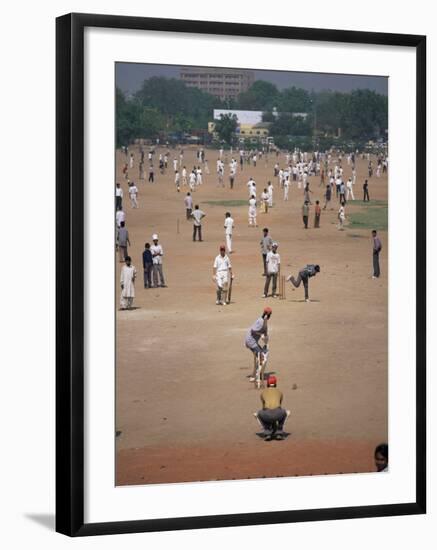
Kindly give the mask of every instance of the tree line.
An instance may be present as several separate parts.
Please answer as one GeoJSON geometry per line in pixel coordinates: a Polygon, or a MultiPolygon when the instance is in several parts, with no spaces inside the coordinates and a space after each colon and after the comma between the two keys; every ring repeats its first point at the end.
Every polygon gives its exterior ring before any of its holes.
{"type": "MultiPolygon", "coordinates": [[[[208,93],[193,87],[188,87],[183,81],[173,78],[153,77],[144,81],[140,89],[129,99],[121,90],[116,89],[116,138],[118,146],[131,142],[137,138],[153,139],[161,135],[188,133],[198,130],[206,131],[208,122],[212,121],[213,109],[235,109],[263,111],[263,121],[271,123],[269,133],[278,142],[292,136],[310,137],[335,135],[340,128],[342,137],[352,139],[369,139],[383,137],[388,126],[388,100],[386,96],[367,89],[359,89],[348,92],[336,92],[328,90],[319,92],[309,91],[295,87],[279,90],[274,84],[260,80],[255,81],[253,85],[234,100],[222,100],[208,93]],[[299,113],[306,113],[305,117],[295,115],[299,113]]],[[[236,125],[236,120],[219,122],[216,126],[221,138],[228,143],[231,138],[236,125]]]]}

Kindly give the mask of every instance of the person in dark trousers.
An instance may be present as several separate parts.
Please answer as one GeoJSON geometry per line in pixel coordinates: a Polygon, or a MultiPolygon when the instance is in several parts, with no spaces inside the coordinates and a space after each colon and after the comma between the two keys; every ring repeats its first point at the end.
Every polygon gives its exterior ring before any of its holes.
{"type": "Polygon", "coordinates": [[[253,414],[260,424],[263,430],[259,435],[264,438],[264,441],[271,441],[272,439],[283,440],[286,435],[283,430],[285,422],[291,412],[282,408],[283,394],[277,387],[277,380],[275,376],[270,375],[267,380],[267,388],[262,391],[260,397],[262,404],[262,409],[253,414]]]}
{"type": "Polygon", "coordinates": [[[314,276],[321,271],[319,265],[308,264],[301,270],[300,270],[296,279],[291,275],[288,276],[286,280],[292,283],[292,285],[296,288],[300,287],[301,282],[303,282],[305,293],[305,302],[310,302],[309,298],[308,287],[308,282],[309,278],[314,276]]]}
{"type": "Polygon", "coordinates": [[[206,214],[202,211],[200,210],[198,205],[195,205],[195,209],[194,210],[191,214],[191,218],[193,219],[193,241],[196,241],[196,234],[198,235],[198,239],[200,243],[202,240],[202,218],[204,218],[206,214]]]}
{"type": "Polygon", "coordinates": [[[143,260],[144,280],[144,288],[152,288],[152,281],[153,263],[153,259],[152,254],[150,250],[150,243],[146,242],[145,245],[145,249],[142,255],[143,260]]]}
{"type": "Polygon", "coordinates": [[[329,183],[326,187],[325,196],[325,204],[323,208],[323,210],[327,210],[326,209],[329,203],[330,205],[331,200],[332,192],[330,184],[329,183]]]}
{"type": "Polygon", "coordinates": [[[367,201],[371,201],[370,200],[368,188],[368,181],[367,178],[364,182],[363,187],[363,191],[364,195],[363,202],[367,201]]]}
{"type": "Polygon", "coordinates": [[[115,203],[115,207],[116,211],[118,210],[122,210],[122,203],[123,195],[123,191],[121,188],[120,183],[117,182],[116,185],[115,198],[116,202],[115,203]]]}
{"type": "Polygon", "coordinates": [[[320,224],[321,210],[319,200],[316,200],[315,211],[314,228],[320,228],[320,224]]]}
{"type": "Polygon", "coordinates": [[[154,170],[153,166],[149,166],[149,173],[148,182],[153,183],[154,183],[154,170]]]}
{"type": "Polygon", "coordinates": [[[269,235],[269,230],[266,226],[263,230],[263,236],[260,242],[261,251],[263,263],[263,276],[267,276],[267,265],[266,261],[268,252],[272,249],[273,241],[273,240],[269,235]]]}
{"type": "Polygon", "coordinates": [[[377,235],[377,231],[373,229],[372,233],[373,245],[373,274],[372,278],[374,279],[380,277],[380,273],[379,256],[382,246],[380,239],[377,235]]]}
{"type": "Polygon", "coordinates": [[[309,228],[308,227],[309,210],[309,206],[308,201],[305,201],[302,207],[302,214],[304,226],[305,229],[309,228]]]}

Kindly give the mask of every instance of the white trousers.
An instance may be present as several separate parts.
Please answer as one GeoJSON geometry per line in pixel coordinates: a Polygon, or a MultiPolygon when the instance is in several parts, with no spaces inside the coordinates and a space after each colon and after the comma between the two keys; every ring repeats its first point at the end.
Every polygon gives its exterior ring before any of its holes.
{"type": "Polygon", "coordinates": [[[228,282],[228,270],[224,271],[218,271],[216,274],[216,279],[217,287],[222,290],[227,288],[228,282]]]}
{"type": "Polygon", "coordinates": [[[226,245],[228,252],[232,252],[232,234],[226,234],[226,245]]]}

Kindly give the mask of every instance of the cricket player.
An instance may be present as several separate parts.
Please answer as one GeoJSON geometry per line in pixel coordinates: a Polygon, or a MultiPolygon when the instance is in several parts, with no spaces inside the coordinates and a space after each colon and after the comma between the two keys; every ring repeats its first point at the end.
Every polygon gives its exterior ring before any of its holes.
{"type": "Polygon", "coordinates": [[[277,389],[277,378],[271,374],[267,380],[267,388],[262,391],[260,397],[262,404],[262,409],[254,414],[264,431],[260,434],[266,442],[274,439],[279,440],[283,440],[285,436],[283,430],[285,422],[290,414],[290,411],[282,408],[283,395],[281,391],[277,389]]]}
{"type": "Polygon", "coordinates": [[[192,212],[193,204],[193,202],[190,191],[189,193],[188,191],[184,200],[185,207],[186,211],[186,219],[189,220],[190,220],[192,212]]]}
{"type": "Polygon", "coordinates": [[[120,279],[121,291],[120,305],[122,310],[131,309],[133,304],[133,300],[135,296],[135,286],[134,286],[136,275],[136,269],[131,263],[131,257],[126,255],[125,261],[125,265],[122,267],[120,279]]]}
{"type": "Polygon", "coordinates": [[[226,305],[226,301],[222,299],[222,292],[227,292],[230,278],[233,278],[232,269],[231,263],[229,258],[225,252],[226,248],[225,245],[220,245],[220,253],[216,257],[213,266],[213,280],[216,284],[216,305],[226,305]]]}
{"type": "Polygon", "coordinates": [[[277,252],[278,247],[278,243],[274,242],[272,245],[272,250],[267,253],[266,261],[267,269],[267,274],[264,287],[264,291],[263,298],[267,298],[270,284],[270,281],[273,280],[272,285],[272,296],[273,298],[277,297],[276,291],[277,285],[277,280],[280,269],[280,256],[277,252]]]}
{"type": "Polygon", "coordinates": [[[270,180],[268,183],[267,191],[268,193],[268,207],[271,208],[273,207],[273,185],[270,180]]]}
{"type": "Polygon", "coordinates": [[[265,307],[262,314],[247,331],[245,339],[245,346],[253,353],[254,361],[254,366],[252,375],[249,380],[251,382],[255,382],[257,363],[257,355],[260,354],[260,358],[262,358],[263,349],[259,346],[259,341],[262,335],[266,345],[268,342],[268,322],[272,314],[272,309],[269,307],[265,307]]]}
{"type": "Polygon", "coordinates": [[[163,272],[162,266],[163,248],[159,243],[157,233],[152,235],[153,244],[150,249],[152,254],[153,262],[153,283],[155,288],[159,286],[163,288],[166,288],[163,272]],[[159,285],[158,282],[158,275],[159,277],[159,285]]]}
{"type": "Polygon", "coordinates": [[[353,185],[352,178],[349,178],[346,185],[346,201],[348,201],[350,195],[352,200],[355,200],[353,190],[353,185]]]}
{"type": "Polygon", "coordinates": [[[256,203],[256,199],[255,195],[252,195],[249,201],[248,217],[249,227],[252,226],[257,227],[257,214],[256,203]]]}
{"type": "Polygon", "coordinates": [[[232,246],[232,236],[234,225],[234,221],[232,217],[231,216],[230,212],[226,212],[225,217],[224,226],[225,230],[226,244],[228,251],[229,255],[233,253],[232,246]]]}
{"type": "Polygon", "coordinates": [[[372,278],[375,279],[380,277],[380,272],[379,255],[382,249],[381,241],[377,234],[377,230],[372,230],[373,250],[373,274],[372,278]]]}
{"type": "Polygon", "coordinates": [[[344,223],[346,218],[345,211],[345,204],[346,203],[342,202],[338,212],[338,219],[339,223],[337,227],[339,231],[340,230],[343,231],[344,229],[344,223]]]}
{"type": "Polygon", "coordinates": [[[267,188],[264,188],[263,192],[261,194],[261,198],[260,196],[261,202],[261,212],[266,213],[268,213],[268,205],[269,197],[268,193],[267,188]]]}
{"type": "Polygon", "coordinates": [[[272,249],[273,240],[269,234],[269,230],[266,226],[263,230],[263,236],[260,241],[261,252],[262,256],[263,264],[263,276],[267,276],[267,256],[268,252],[272,249]]]}
{"type": "Polygon", "coordinates": [[[115,207],[116,211],[121,210],[122,210],[122,203],[123,195],[123,191],[120,185],[121,184],[117,182],[116,184],[115,197],[115,207]]]}
{"type": "MultiPolygon", "coordinates": [[[[307,264],[303,269],[299,271],[298,277],[295,279],[293,275],[289,275],[286,280],[292,283],[295,288],[299,287],[301,282],[303,282],[305,293],[305,302],[310,302],[309,298],[308,287],[308,281],[310,277],[316,276],[316,274],[320,272],[320,266],[312,264],[307,264]]],[[[294,290],[294,288],[291,289],[294,290]]]]}
{"type": "Polygon", "coordinates": [[[138,194],[138,189],[134,182],[129,183],[129,189],[128,189],[131,205],[132,208],[138,208],[137,196],[138,194]]]}
{"type": "Polygon", "coordinates": [[[289,187],[289,179],[287,176],[283,181],[283,188],[284,192],[283,199],[284,201],[288,201],[289,187]]]}

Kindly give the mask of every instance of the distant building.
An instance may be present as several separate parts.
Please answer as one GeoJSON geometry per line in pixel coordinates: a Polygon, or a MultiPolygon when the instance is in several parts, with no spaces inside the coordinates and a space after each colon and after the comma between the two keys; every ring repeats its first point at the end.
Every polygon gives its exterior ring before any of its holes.
{"type": "Polygon", "coordinates": [[[255,80],[254,73],[251,71],[236,69],[197,67],[186,67],[181,69],[180,74],[180,78],[188,87],[194,87],[218,97],[222,100],[229,99],[234,99],[241,93],[248,90],[255,80]]]}
{"type": "Polygon", "coordinates": [[[236,115],[239,124],[249,124],[254,125],[262,122],[263,111],[243,110],[219,109],[213,109],[213,116],[214,120],[220,119],[221,115],[236,115]]]}
{"type": "MultiPolygon", "coordinates": [[[[271,123],[266,122],[262,122],[263,111],[232,110],[222,109],[214,109],[213,115],[214,121],[220,119],[222,115],[236,115],[238,123],[237,121],[236,135],[242,138],[252,137],[255,138],[261,138],[268,137],[271,123]]],[[[214,134],[215,132],[215,122],[208,122],[208,129],[209,133],[214,134]]]]}

